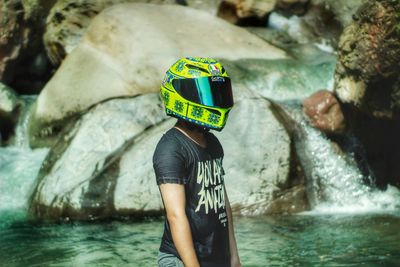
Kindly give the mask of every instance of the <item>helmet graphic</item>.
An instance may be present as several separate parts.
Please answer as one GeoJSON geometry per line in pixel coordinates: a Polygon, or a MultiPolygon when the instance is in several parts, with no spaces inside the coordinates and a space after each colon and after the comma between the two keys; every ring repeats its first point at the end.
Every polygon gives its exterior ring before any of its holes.
{"type": "Polygon", "coordinates": [[[230,79],[220,62],[211,58],[194,58],[188,57],[178,60],[167,72],[161,86],[161,97],[165,107],[167,115],[182,119],[200,126],[220,131],[224,128],[229,112],[233,106],[233,99],[230,79]]]}

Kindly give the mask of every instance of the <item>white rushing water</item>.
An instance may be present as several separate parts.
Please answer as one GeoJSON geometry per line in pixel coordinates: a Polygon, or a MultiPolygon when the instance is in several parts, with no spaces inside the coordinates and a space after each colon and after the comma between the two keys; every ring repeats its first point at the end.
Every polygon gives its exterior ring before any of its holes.
{"type": "Polygon", "coordinates": [[[400,192],[396,187],[390,186],[384,191],[369,187],[363,181],[365,180],[359,169],[354,165],[348,162],[344,157],[335,151],[330,141],[318,131],[308,125],[302,121],[301,126],[304,130],[306,134],[306,138],[305,142],[306,152],[312,160],[312,186],[315,191],[323,190],[324,199],[317,201],[316,205],[312,211],[316,213],[350,213],[381,212],[390,212],[400,210],[400,192]]]}
{"type": "Polygon", "coordinates": [[[400,211],[400,192],[398,188],[389,185],[385,191],[367,185],[365,181],[371,178],[365,177],[358,168],[353,156],[349,153],[339,151],[333,144],[324,134],[312,127],[304,117],[304,116],[298,103],[295,108],[291,104],[285,108],[289,113],[291,117],[297,121],[301,135],[301,140],[298,140],[296,146],[301,152],[302,162],[306,169],[308,193],[313,210],[307,214],[331,214],[349,213],[353,214],[360,213],[388,213],[400,211]]]}

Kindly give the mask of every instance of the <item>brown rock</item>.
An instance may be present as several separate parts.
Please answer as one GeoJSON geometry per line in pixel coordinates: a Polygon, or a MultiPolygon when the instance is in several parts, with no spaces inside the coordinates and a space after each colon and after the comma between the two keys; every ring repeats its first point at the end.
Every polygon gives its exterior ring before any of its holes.
{"type": "Polygon", "coordinates": [[[274,10],[277,0],[257,0],[259,1],[251,0],[225,0],[220,3],[217,15],[231,23],[243,26],[266,26],[266,18],[267,14],[274,10]]]}
{"type": "Polygon", "coordinates": [[[286,11],[291,14],[299,15],[303,15],[307,10],[310,0],[278,0],[276,6],[276,8],[281,10],[286,11]]]}
{"type": "Polygon", "coordinates": [[[399,28],[400,22],[400,1],[380,0],[378,1],[369,1],[359,9],[355,15],[355,19],[345,30],[340,40],[339,45],[338,62],[335,75],[335,92],[339,99],[344,103],[348,103],[360,110],[375,118],[396,119],[398,106],[396,86],[399,82],[400,64],[400,32],[399,28]]]}
{"type": "Polygon", "coordinates": [[[313,126],[324,132],[329,134],[333,133],[338,134],[343,133],[345,129],[345,122],[343,113],[340,105],[334,94],[329,91],[325,90],[320,90],[304,100],[303,103],[303,108],[304,112],[310,119],[313,126]]]}
{"type": "Polygon", "coordinates": [[[24,13],[22,4],[18,1],[1,1],[0,4],[0,72],[0,81],[7,83],[12,81],[17,63],[20,59],[21,54],[28,44],[31,31],[30,27],[26,23],[24,19],[24,13]]]}

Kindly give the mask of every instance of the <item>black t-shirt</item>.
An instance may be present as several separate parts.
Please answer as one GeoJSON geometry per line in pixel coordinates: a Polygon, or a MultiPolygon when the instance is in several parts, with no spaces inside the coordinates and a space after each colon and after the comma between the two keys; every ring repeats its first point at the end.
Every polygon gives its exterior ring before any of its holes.
{"type": "MultiPolygon", "coordinates": [[[[207,144],[206,148],[199,146],[176,128],[172,128],[163,135],[156,148],[153,158],[153,164],[156,176],[157,184],[170,183],[183,184],[185,188],[186,202],[186,214],[188,218],[191,229],[195,250],[198,258],[202,267],[230,267],[229,237],[228,230],[228,220],[225,207],[224,182],[224,171],[222,166],[223,154],[222,146],[216,137],[210,133],[205,134],[207,144]]],[[[171,232],[166,218],[164,232],[160,248],[160,252],[170,253],[180,257],[173,243],[171,232]]]]}

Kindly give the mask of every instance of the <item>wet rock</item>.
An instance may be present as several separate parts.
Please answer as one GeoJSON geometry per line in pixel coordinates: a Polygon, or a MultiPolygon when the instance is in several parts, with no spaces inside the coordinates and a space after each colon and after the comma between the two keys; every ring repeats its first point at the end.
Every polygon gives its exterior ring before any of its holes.
{"type": "MultiPolygon", "coordinates": [[[[173,126],[176,120],[165,116],[158,95],[157,93],[138,96],[134,98],[116,99],[99,104],[77,121],[71,129],[66,130],[55,146],[52,147],[39,173],[36,188],[30,202],[30,210],[33,215],[40,218],[57,219],[65,218],[86,220],[119,216],[137,216],[161,214],[162,205],[152,166],[152,156],[156,145],[163,133],[173,126]]],[[[230,114],[230,118],[225,129],[219,133],[215,133],[224,147],[225,154],[224,163],[226,187],[235,213],[245,215],[259,215],[271,213],[294,212],[303,211],[308,205],[301,190],[303,183],[293,180],[292,150],[290,138],[286,130],[275,117],[270,102],[243,88],[235,86],[236,105],[230,114]],[[253,114],[250,121],[247,114],[253,114]]]]}
{"type": "Polygon", "coordinates": [[[311,124],[316,128],[327,134],[342,134],[344,131],[346,126],[342,109],[339,103],[334,94],[329,91],[325,90],[320,90],[304,100],[303,103],[303,109],[304,113],[308,116],[311,121],[311,124]]]}
{"type": "Polygon", "coordinates": [[[14,132],[14,128],[18,118],[19,109],[21,105],[21,102],[16,92],[4,84],[0,83],[0,143],[5,142],[9,139],[14,132]]]}
{"type": "Polygon", "coordinates": [[[220,3],[217,15],[222,18],[231,23],[241,26],[266,26],[267,16],[274,8],[276,4],[277,0],[264,0],[260,1],[246,0],[225,0],[220,3]]]}
{"type": "Polygon", "coordinates": [[[91,106],[99,102],[113,97],[128,96],[157,91],[165,72],[178,58],[189,55],[194,56],[210,56],[235,60],[241,58],[252,58],[271,59],[286,58],[286,54],[281,50],[270,45],[245,30],[229,24],[204,12],[180,6],[166,5],[161,6],[140,4],[124,4],[111,7],[96,17],[87,31],[83,40],[66,59],[50,81],[39,95],[30,125],[31,144],[35,146],[58,121],[60,126],[64,120],[73,115],[81,113],[91,106]],[[212,43],[202,36],[214,36],[212,43]],[[154,18],[149,22],[148,17],[154,18]]]}
{"type": "Polygon", "coordinates": [[[362,6],[354,16],[355,20],[346,28],[340,40],[339,49],[338,62],[335,75],[335,92],[341,101],[352,105],[373,117],[391,119],[395,119],[398,112],[397,92],[398,76],[400,69],[400,32],[397,27],[400,25],[400,19],[398,15],[400,11],[400,3],[395,1],[384,0],[380,1],[371,1],[362,6]]]}

